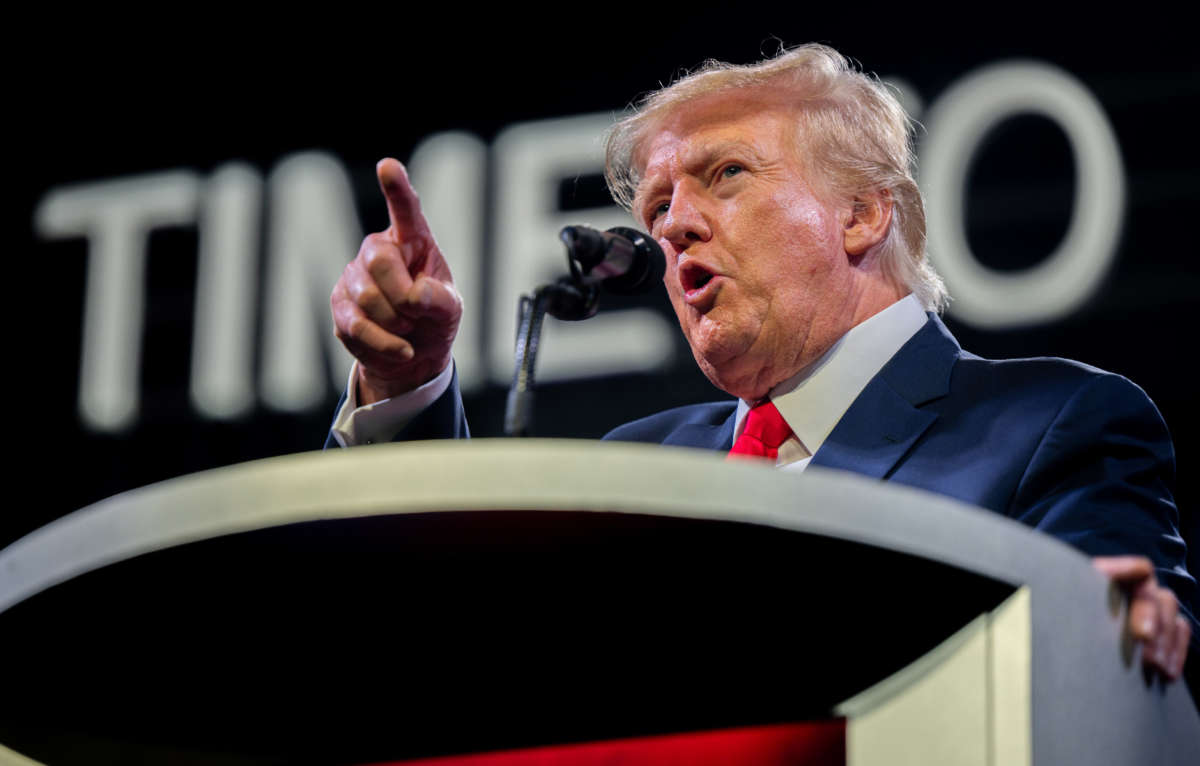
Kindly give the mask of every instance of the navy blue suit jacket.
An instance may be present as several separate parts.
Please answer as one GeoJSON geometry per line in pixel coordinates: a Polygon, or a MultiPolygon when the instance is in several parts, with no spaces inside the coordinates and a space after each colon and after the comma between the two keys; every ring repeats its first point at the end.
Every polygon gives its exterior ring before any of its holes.
{"type": "MultiPolygon", "coordinates": [[[[986,360],[964,351],[941,321],[933,315],[867,385],[812,458],[812,465],[845,470],[936,492],[1005,515],[1069,543],[1090,555],[1141,554],[1153,559],[1161,582],[1173,589],[1193,626],[1193,649],[1200,649],[1200,628],[1195,619],[1196,582],[1186,569],[1186,551],[1173,498],[1175,465],[1173,445],[1160,413],[1142,390],[1123,377],[1071,361],[1056,359],[986,360]]],[[[604,438],[727,451],[732,447],[737,401],[683,406],[621,426],[604,438]]],[[[456,382],[437,402],[397,436],[397,440],[466,436],[466,422],[456,382]]]]}

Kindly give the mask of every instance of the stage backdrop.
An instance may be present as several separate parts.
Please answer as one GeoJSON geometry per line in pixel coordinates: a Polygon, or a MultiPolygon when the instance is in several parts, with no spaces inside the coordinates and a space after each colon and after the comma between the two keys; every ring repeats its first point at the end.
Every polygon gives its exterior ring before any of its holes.
{"type": "MultiPolygon", "coordinates": [[[[8,206],[10,249],[19,265],[11,282],[9,411],[13,413],[11,486],[36,490],[4,515],[2,542],[112,493],[210,467],[321,447],[349,362],[332,337],[327,294],[364,234],[388,224],[374,176],[375,160],[392,155],[409,163],[429,217],[455,272],[468,309],[456,351],[473,433],[491,437],[500,431],[518,294],[564,271],[556,230],[565,223],[628,224],[607,197],[601,176],[602,132],[632,99],[709,57],[748,63],[786,44],[827,41],[894,86],[917,121],[918,173],[929,208],[930,253],[955,297],[947,321],[965,347],[989,358],[1056,354],[1125,374],[1152,395],[1174,433],[1180,469],[1178,499],[1187,524],[1194,524],[1200,435],[1190,364],[1200,270],[1195,241],[1198,163],[1189,131],[1200,104],[1200,78],[1181,37],[1168,28],[1071,31],[1068,18],[1014,26],[1003,19],[955,36],[934,19],[805,10],[754,18],[644,6],[607,20],[577,11],[550,20],[432,14],[347,18],[247,31],[231,18],[206,32],[190,25],[154,36],[78,26],[43,44],[16,86],[15,203],[8,206]]],[[[599,317],[577,326],[547,322],[535,435],[595,438],[621,422],[672,406],[723,396],[699,374],[662,292],[640,299],[607,300],[599,317]]]]}

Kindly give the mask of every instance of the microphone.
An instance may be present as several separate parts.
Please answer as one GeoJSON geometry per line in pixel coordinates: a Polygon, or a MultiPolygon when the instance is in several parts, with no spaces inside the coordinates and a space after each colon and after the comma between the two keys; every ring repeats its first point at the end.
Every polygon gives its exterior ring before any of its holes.
{"type": "Polygon", "coordinates": [[[599,283],[606,291],[621,295],[632,295],[647,292],[662,282],[665,269],[665,257],[657,242],[642,232],[628,227],[614,227],[602,232],[586,225],[565,226],[558,235],[566,246],[572,271],[588,283],[599,283]]]}
{"type": "Polygon", "coordinates": [[[659,245],[646,234],[627,227],[614,227],[604,233],[588,226],[565,226],[558,235],[566,246],[570,274],[535,289],[533,296],[522,295],[519,303],[514,375],[506,405],[505,418],[505,434],[511,436],[527,436],[531,415],[535,363],[544,314],[566,321],[580,321],[597,314],[600,287],[617,294],[630,295],[646,292],[662,281],[665,270],[665,257],[659,245]]]}

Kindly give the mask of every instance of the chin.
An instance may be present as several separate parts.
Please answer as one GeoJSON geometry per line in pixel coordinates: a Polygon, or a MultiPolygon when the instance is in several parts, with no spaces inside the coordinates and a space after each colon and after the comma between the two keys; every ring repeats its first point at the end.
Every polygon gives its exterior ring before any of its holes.
{"type": "Polygon", "coordinates": [[[749,400],[763,397],[769,392],[770,386],[762,387],[764,366],[760,360],[757,364],[752,349],[753,344],[749,339],[739,336],[733,337],[719,331],[728,328],[711,327],[718,332],[698,333],[689,338],[694,358],[703,373],[717,387],[731,395],[749,400]]]}
{"type": "Polygon", "coordinates": [[[713,385],[731,395],[749,401],[753,401],[765,397],[771,387],[763,385],[757,370],[748,365],[739,365],[733,360],[726,359],[723,363],[715,364],[709,359],[696,354],[696,360],[701,370],[713,385]]]}

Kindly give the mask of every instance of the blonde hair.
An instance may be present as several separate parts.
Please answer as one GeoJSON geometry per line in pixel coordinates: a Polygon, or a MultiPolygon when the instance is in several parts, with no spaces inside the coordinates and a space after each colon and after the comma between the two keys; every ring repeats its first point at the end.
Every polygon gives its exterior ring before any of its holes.
{"type": "Polygon", "coordinates": [[[922,198],[913,176],[912,122],[895,97],[876,77],[859,72],[836,50],[817,43],[791,49],[758,64],[739,66],[711,60],[692,73],[645,97],[631,115],[618,122],[609,133],[606,150],[606,178],[614,200],[630,211],[642,169],[636,165],[638,149],[662,118],[685,104],[713,94],[766,86],[777,89],[797,108],[798,137],[803,149],[800,154],[807,178],[818,185],[818,190],[843,201],[886,191],[893,201],[891,224],[879,251],[881,265],[886,276],[911,290],[927,310],[941,311],[948,299],[944,284],[925,258],[925,218],[922,198]]]}

